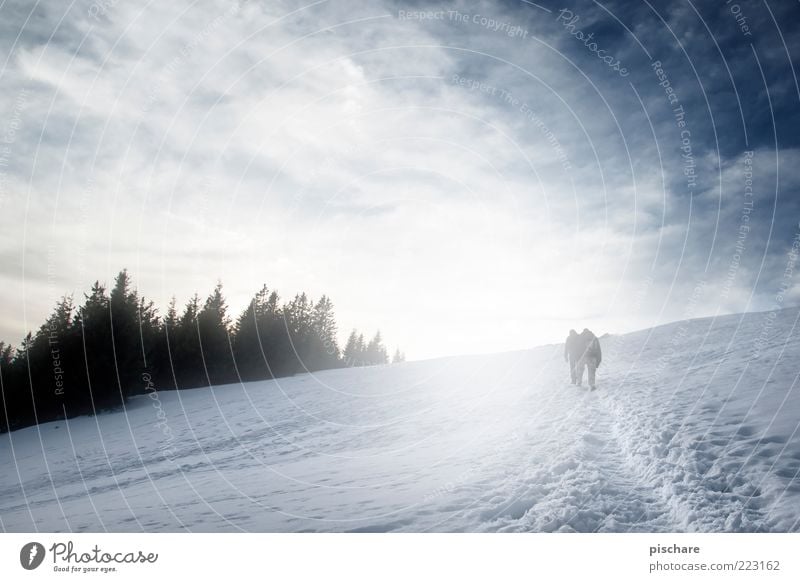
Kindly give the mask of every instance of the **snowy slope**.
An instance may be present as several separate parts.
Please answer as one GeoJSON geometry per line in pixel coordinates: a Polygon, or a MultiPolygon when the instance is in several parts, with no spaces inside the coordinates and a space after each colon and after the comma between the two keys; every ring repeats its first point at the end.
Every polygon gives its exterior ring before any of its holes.
{"type": "Polygon", "coordinates": [[[763,313],[694,320],[602,340],[605,357],[595,393],[569,385],[561,345],[496,355],[458,357],[377,368],[339,370],[272,381],[159,394],[159,401],[137,396],[123,412],[50,423],[0,436],[0,527],[6,531],[180,531],[799,531],[800,527],[800,390],[796,385],[800,359],[797,309],[780,311],[773,320],[763,313]]]}

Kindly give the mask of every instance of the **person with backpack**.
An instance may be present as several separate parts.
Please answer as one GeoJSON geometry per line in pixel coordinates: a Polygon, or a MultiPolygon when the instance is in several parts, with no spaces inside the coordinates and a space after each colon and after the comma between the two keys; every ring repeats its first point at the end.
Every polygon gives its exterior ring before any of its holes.
{"type": "Polygon", "coordinates": [[[598,338],[589,330],[585,328],[579,337],[580,343],[580,356],[577,362],[576,371],[577,383],[578,387],[582,385],[583,373],[585,367],[588,373],[588,383],[593,391],[596,386],[596,370],[599,366],[602,360],[602,354],[598,338]]]}

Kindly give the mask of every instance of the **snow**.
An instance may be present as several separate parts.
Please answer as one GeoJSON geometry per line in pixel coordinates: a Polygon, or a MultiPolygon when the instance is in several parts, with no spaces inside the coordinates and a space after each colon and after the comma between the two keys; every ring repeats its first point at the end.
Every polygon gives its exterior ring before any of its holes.
{"type": "Polygon", "coordinates": [[[602,337],[604,355],[596,391],[570,386],[560,344],[505,354],[457,357],[371,368],[337,370],[270,381],[158,394],[158,401],[146,396],[133,398],[124,411],[49,423],[0,436],[0,527],[6,531],[617,531],[800,531],[800,417],[798,309],[785,309],[774,315],[758,313],[685,321],[625,335],[602,337]]]}

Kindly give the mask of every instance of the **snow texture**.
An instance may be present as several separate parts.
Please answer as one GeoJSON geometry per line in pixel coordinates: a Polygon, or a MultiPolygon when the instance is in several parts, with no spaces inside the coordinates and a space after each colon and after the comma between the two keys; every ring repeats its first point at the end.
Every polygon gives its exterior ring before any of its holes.
{"type": "Polygon", "coordinates": [[[371,368],[337,370],[277,380],[136,397],[122,411],[49,423],[0,436],[0,528],[5,531],[542,531],[546,532],[645,531],[800,531],[800,390],[797,385],[800,357],[797,308],[771,314],[759,313],[680,322],[621,336],[602,337],[604,356],[596,392],[570,385],[561,344],[505,354],[457,357],[371,368]]]}

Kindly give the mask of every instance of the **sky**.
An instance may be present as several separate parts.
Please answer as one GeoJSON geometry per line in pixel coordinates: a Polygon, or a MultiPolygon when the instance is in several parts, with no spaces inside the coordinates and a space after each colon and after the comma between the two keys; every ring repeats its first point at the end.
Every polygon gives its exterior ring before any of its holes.
{"type": "Polygon", "coordinates": [[[800,8],[796,2],[589,2],[227,1],[11,1],[0,4],[0,339],[17,343],[28,330],[36,330],[61,295],[72,293],[78,302],[96,279],[109,285],[118,271],[127,267],[140,291],[164,310],[173,294],[181,305],[195,292],[204,297],[221,280],[234,317],[264,283],[287,299],[301,291],[333,299],[341,332],[381,330],[390,350],[400,346],[409,359],[512,350],[563,340],[570,327],[614,334],[692,317],[773,309],[800,303],[793,242],[800,232],[800,89],[794,64],[800,53],[800,8]]]}

